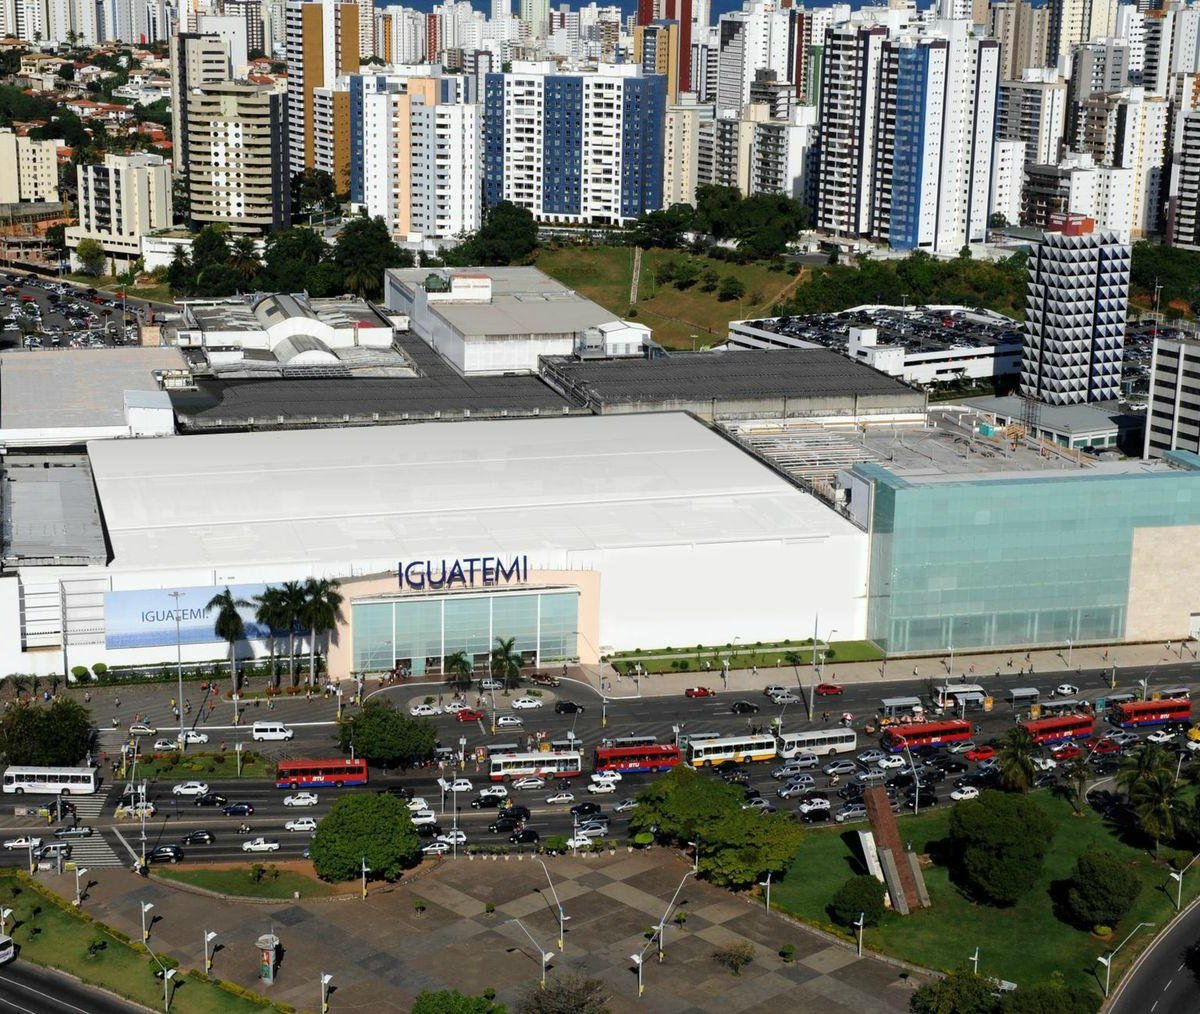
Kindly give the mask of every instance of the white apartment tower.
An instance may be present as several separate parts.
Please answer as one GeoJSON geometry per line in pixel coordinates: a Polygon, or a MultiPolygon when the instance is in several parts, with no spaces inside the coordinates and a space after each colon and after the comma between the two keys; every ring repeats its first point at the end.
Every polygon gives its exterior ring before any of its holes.
{"type": "Polygon", "coordinates": [[[66,228],[66,243],[72,259],[81,239],[89,238],[98,241],[108,256],[111,268],[128,268],[141,254],[141,238],[154,230],[169,227],[172,221],[171,210],[172,175],[170,166],[161,156],[145,153],[115,154],[109,153],[102,164],[80,165],[77,169],[79,225],[66,228]]]}

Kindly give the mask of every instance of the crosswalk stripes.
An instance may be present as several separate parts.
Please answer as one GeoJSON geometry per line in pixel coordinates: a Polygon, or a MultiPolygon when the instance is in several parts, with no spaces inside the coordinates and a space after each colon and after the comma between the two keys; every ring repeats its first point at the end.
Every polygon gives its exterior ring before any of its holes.
{"type": "Polygon", "coordinates": [[[94,834],[89,838],[72,840],[72,849],[71,858],[76,864],[90,868],[113,867],[122,867],[126,864],[118,855],[112,846],[101,834],[94,834]]]}

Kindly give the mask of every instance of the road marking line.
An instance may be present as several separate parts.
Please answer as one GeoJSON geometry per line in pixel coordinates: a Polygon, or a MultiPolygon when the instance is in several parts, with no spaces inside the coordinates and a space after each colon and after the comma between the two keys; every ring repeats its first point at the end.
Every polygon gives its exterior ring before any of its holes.
{"type": "Polygon", "coordinates": [[[1170,988],[1173,983],[1173,978],[1164,986],[1163,991],[1166,992],[1170,988]]]}
{"type": "MultiPolygon", "coordinates": [[[[34,988],[15,981],[6,976],[1,980],[12,986],[17,987],[44,999],[49,999],[58,1004],[73,1011],[77,1011],[81,1014],[89,1014],[86,1010],[77,1007],[66,1001],[51,997],[46,997],[44,993],[34,988]]],[[[18,1009],[23,1011],[30,1010],[30,1014],[37,1014],[28,1008],[19,1007],[10,1000],[5,999],[5,1002],[11,1004],[18,1009]]]]}
{"type": "Polygon", "coordinates": [[[114,826],[112,829],[117,838],[124,847],[129,853],[131,858],[137,861],[139,858],[138,854],[136,853],[125,839],[118,828],[114,826]]]}

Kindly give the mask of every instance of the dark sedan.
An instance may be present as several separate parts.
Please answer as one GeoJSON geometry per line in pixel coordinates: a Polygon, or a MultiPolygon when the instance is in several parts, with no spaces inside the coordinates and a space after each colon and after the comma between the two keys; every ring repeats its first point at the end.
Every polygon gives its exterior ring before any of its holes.
{"type": "Polygon", "coordinates": [[[757,714],[760,709],[758,705],[752,702],[744,700],[738,700],[733,702],[730,709],[733,714],[757,714]]]}
{"type": "Polygon", "coordinates": [[[208,830],[201,829],[190,832],[183,837],[181,845],[212,844],[215,842],[215,836],[208,830]]]}
{"type": "Polygon", "coordinates": [[[217,793],[209,792],[195,797],[193,801],[195,806],[225,806],[228,802],[227,798],[217,793]]]}
{"type": "Polygon", "coordinates": [[[227,816],[249,816],[254,814],[255,810],[252,804],[244,802],[239,802],[227,805],[222,808],[222,812],[227,816]]]}

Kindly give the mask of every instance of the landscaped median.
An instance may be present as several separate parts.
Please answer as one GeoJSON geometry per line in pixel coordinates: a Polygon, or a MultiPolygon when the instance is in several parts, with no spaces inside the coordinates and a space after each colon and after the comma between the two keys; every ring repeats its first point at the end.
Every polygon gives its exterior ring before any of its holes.
{"type": "MultiPolygon", "coordinates": [[[[163,1002],[163,983],[155,974],[161,968],[146,948],[78,911],[20,871],[4,871],[0,873],[0,906],[13,910],[6,924],[19,950],[19,957],[32,963],[61,970],[90,985],[98,987],[157,1010],[163,1002]]],[[[196,972],[176,977],[171,1007],[180,1014],[224,1014],[268,1010],[292,1011],[291,1007],[275,1005],[236,986],[206,980],[196,972]]],[[[174,967],[176,962],[161,958],[165,967],[174,967]]]]}
{"type": "MultiPolygon", "coordinates": [[[[1097,958],[1105,955],[1141,921],[1153,924],[1135,935],[1113,961],[1113,984],[1175,913],[1175,885],[1166,862],[1156,862],[1146,850],[1126,843],[1126,836],[1110,827],[1093,810],[1076,817],[1067,801],[1039,792],[1030,797],[1055,826],[1037,883],[1009,907],[982,904],[957,887],[943,862],[950,821],[949,807],[898,819],[900,838],[921,856],[932,854],[938,861],[922,864],[933,907],[904,917],[888,910],[877,925],[865,928],[864,947],[930,968],[948,970],[967,964],[978,946],[980,973],[1028,986],[1046,982],[1058,972],[1068,986],[1083,987],[1101,997],[1097,958]],[[1067,886],[1079,856],[1090,848],[1103,848],[1126,860],[1128,875],[1140,879],[1143,888],[1131,909],[1105,938],[1076,927],[1062,915],[1067,886]]],[[[809,829],[787,875],[772,887],[772,905],[817,927],[853,940],[853,930],[832,924],[827,908],[835,891],[850,877],[864,873],[857,837],[858,826],[809,829]]],[[[1183,905],[1200,891],[1200,877],[1184,878],[1183,905]]]]}
{"type": "MultiPolygon", "coordinates": [[[[641,672],[652,673],[695,672],[719,674],[724,666],[732,670],[779,666],[810,667],[813,661],[813,641],[809,639],[800,641],[741,643],[654,648],[616,653],[607,659],[616,670],[624,674],[632,673],[639,664],[641,672]]],[[[824,668],[831,678],[837,664],[881,660],[885,655],[870,641],[839,641],[830,643],[827,648],[818,644],[818,660],[824,651],[824,668]]]]}
{"type": "Polygon", "coordinates": [[[194,752],[172,751],[145,755],[138,761],[137,778],[176,780],[211,779],[227,780],[236,778],[253,779],[273,779],[275,772],[275,761],[256,752],[248,750],[242,751],[240,776],[238,772],[237,751],[230,749],[225,751],[207,752],[194,752]]]}
{"type": "MultiPolygon", "coordinates": [[[[278,900],[282,899],[327,897],[340,893],[336,886],[321,881],[310,875],[272,863],[256,863],[246,867],[194,868],[163,867],[154,870],[154,877],[195,887],[221,895],[278,900]]],[[[357,885],[351,885],[353,893],[357,893],[357,885]]]]}

